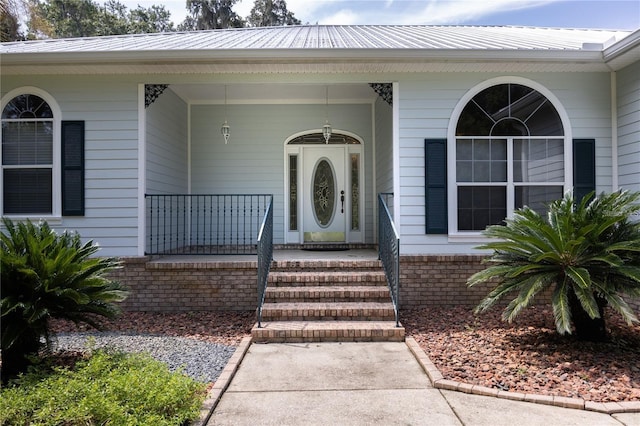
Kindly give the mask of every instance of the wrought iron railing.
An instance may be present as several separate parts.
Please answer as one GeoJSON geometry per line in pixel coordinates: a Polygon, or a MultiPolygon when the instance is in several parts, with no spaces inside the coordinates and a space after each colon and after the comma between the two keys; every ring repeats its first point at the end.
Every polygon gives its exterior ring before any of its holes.
{"type": "Polygon", "coordinates": [[[264,303],[268,277],[273,257],[273,200],[269,204],[260,228],[257,241],[258,269],[258,298],[257,317],[258,327],[262,327],[262,308],[264,303]]]}
{"type": "Polygon", "coordinates": [[[145,251],[146,255],[171,254],[179,255],[208,254],[257,254],[256,242],[261,222],[273,197],[267,194],[147,194],[146,199],[146,246],[145,251]]]}
{"type": "Polygon", "coordinates": [[[378,224],[379,228],[378,233],[378,242],[379,258],[382,262],[389,287],[394,308],[396,326],[400,326],[399,321],[399,270],[400,264],[399,259],[400,239],[385,200],[385,194],[379,194],[378,199],[378,213],[379,217],[378,224]]]}
{"type": "Polygon", "coordinates": [[[383,200],[389,212],[391,218],[393,219],[393,210],[394,194],[395,193],[392,192],[388,193],[382,193],[378,194],[383,198],[383,200]]]}

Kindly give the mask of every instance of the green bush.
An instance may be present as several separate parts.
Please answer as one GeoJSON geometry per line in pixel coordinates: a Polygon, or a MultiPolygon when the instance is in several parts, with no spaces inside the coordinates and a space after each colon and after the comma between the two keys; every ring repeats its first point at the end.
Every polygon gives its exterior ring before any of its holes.
{"type": "Polygon", "coordinates": [[[485,260],[487,268],[470,277],[467,284],[471,286],[487,282],[496,283],[495,287],[480,303],[475,312],[484,311],[503,298],[513,297],[503,312],[503,319],[511,321],[542,292],[551,291],[553,313],[557,330],[561,334],[576,334],[579,339],[599,341],[608,338],[604,317],[604,309],[608,306],[623,317],[628,323],[637,322],[637,317],[621,295],[640,297],[640,222],[631,220],[640,210],[640,194],[622,191],[593,198],[593,193],[576,204],[570,192],[564,198],[551,203],[546,218],[527,207],[517,210],[512,218],[506,220],[506,225],[489,226],[483,234],[496,240],[479,247],[493,251],[485,260]]]}
{"type": "Polygon", "coordinates": [[[48,376],[39,371],[32,371],[11,382],[10,386],[0,391],[0,426],[18,425],[181,425],[197,418],[205,393],[205,384],[199,383],[180,372],[170,372],[167,366],[146,354],[127,354],[120,352],[97,351],[87,359],[78,362],[73,370],[57,367],[48,376]]]}
{"type": "Polygon", "coordinates": [[[90,324],[97,328],[99,317],[114,317],[119,311],[115,302],[122,301],[127,295],[119,283],[106,278],[105,273],[120,266],[118,259],[97,257],[98,246],[91,241],[83,244],[78,234],[67,232],[56,234],[45,221],[36,225],[30,221],[15,223],[4,217],[3,222],[5,232],[0,233],[1,262],[0,267],[0,340],[2,352],[2,382],[26,370],[29,364],[29,356],[38,352],[42,342],[48,343],[49,337],[48,322],[50,318],[61,318],[90,324]]]}

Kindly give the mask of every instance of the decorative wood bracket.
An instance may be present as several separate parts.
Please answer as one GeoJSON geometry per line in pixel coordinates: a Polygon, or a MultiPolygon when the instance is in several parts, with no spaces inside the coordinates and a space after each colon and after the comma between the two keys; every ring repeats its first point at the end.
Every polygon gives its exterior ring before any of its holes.
{"type": "Polygon", "coordinates": [[[369,83],[370,87],[386,102],[390,105],[393,105],[393,87],[392,83],[369,83]]]}
{"type": "Polygon", "coordinates": [[[167,84],[145,84],[145,108],[149,107],[165,90],[169,85],[167,84]]]}

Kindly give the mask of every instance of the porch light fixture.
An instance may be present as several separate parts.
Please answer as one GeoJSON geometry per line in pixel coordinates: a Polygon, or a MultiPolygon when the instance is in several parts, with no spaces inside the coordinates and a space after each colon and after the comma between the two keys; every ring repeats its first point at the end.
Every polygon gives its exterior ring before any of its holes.
{"type": "Polygon", "coordinates": [[[221,132],[223,136],[225,143],[226,144],[227,144],[230,137],[230,127],[228,124],[226,116],[227,116],[227,87],[225,84],[225,101],[224,105],[225,113],[225,119],[224,123],[221,128],[221,132]]]}
{"type": "Polygon", "coordinates": [[[332,129],[330,124],[328,120],[328,86],[326,86],[326,120],[324,125],[322,129],[322,133],[325,140],[325,143],[328,144],[332,133],[332,129]]]}

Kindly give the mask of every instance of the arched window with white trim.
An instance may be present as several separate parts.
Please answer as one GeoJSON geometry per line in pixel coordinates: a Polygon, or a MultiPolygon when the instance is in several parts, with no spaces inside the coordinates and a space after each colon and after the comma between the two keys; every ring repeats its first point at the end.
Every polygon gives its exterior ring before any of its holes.
{"type": "Polygon", "coordinates": [[[84,163],[85,125],[84,121],[62,121],[60,108],[51,95],[36,87],[24,87],[10,91],[2,100],[1,121],[2,125],[1,176],[1,214],[9,216],[47,218],[62,216],[83,216],[85,206],[84,183],[85,167],[84,163]]]}
{"type": "Polygon", "coordinates": [[[54,114],[48,102],[38,95],[27,93],[13,97],[2,110],[2,143],[3,215],[25,215],[42,214],[49,215],[53,213],[54,148],[54,114]]]}
{"type": "Polygon", "coordinates": [[[571,147],[562,117],[555,105],[540,91],[522,82],[506,82],[487,86],[474,94],[463,105],[455,124],[455,133],[449,144],[450,185],[449,189],[450,207],[455,206],[449,213],[449,229],[455,233],[477,233],[494,224],[500,224],[516,210],[526,205],[539,212],[544,212],[549,202],[560,198],[569,186],[571,166],[569,162],[571,147]]]}

